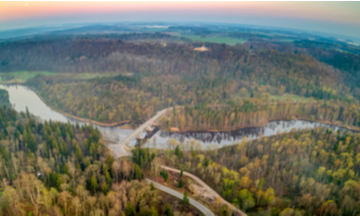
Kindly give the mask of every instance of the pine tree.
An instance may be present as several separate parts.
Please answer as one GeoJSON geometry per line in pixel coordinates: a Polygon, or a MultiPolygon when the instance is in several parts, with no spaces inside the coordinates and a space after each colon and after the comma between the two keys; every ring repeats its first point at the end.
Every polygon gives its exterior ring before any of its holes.
{"type": "Polygon", "coordinates": [[[184,192],[183,201],[182,199],[183,204],[188,205],[189,205],[189,200],[187,191],[184,192]]]}
{"type": "Polygon", "coordinates": [[[162,213],[166,216],[174,216],[172,208],[170,204],[168,202],[165,206],[164,213],[162,213]]]}
{"type": "Polygon", "coordinates": [[[134,164],[134,179],[142,180],[140,179],[142,179],[144,174],[142,172],[140,167],[136,164],[134,164]]]}
{"type": "Polygon", "coordinates": [[[220,210],[220,215],[222,216],[226,216],[230,215],[230,211],[228,207],[229,206],[225,204],[225,205],[222,206],[220,210]]]}
{"type": "Polygon", "coordinates": [[[151,181],[150,188],[151,192],[152,191],[156,189],[153,183],[151,181]]]}
{"type": "Polygon", "coordinates": [[[111,155],[108,155],[107,160],[106,158],[106,163],[109,168],[112,166],[114,159],[111,155]]]}
{"type": "Polygon", "coordinates": [[[131,203],[132,202],[127,202],[126,204],[125,215],[128,216],[135,216],[136,214],[135,210],[131,203]]]}
{"type": "Polygon", "coordinates": [[[159,215],[157,211],[154,206],[152,206],[148,215],[151,216],[158,216],[159,215]]]}
{"type": "Polygon", "coordinates": [[[32,152],[36,152],[37,148],[37,143],[34,135],[29,133],[28,134],[28,139],[29,137],[28,143],[28,147],[32,152]]]}
{"type": "Polygon", "coordinates": [[[70,176],[69,169],[68,165],[66,163],[64,166],[64,173],[70,176]]]}
{"type": "Polygon", "coordinates": [[[28,107],[26,107],[26,117],[30,118],[31,117],[30,113],[28,109],[28,107]]]}
{"type": "Polygon", "coordinates": [[[75,148],[75,155],[78,161],[82,161],[83,157],[83,153],[79,146],[76,145],[75,148]]]}
{"type": "Polygon", "coordinates": [[[178,186],[179,188],[183,188],[184,186],[184,180],[183,182],[182,178],[180,178],[178,186]]]}
{"type": "Polygon", "coordinates": [[[179,159],[181,159],[183,154],[180,148],[179,149],[179,145],[177,145],[175,149],[175,155],[177,155],[179,159]]]}
{"type": "Polygon", "coordinates": [[[59,147],[57,141],[54,139],[53,138],[52,145],[53,151],[55,148],[58,152],[59,151],[59,147]]]}
{"type": "Polygon", "coordinates": [[[111,178],[110,174],[106,168],[105,173],[105,178],[107,185],[111,186],[112,182],[112,178],[111,178]]]}
{"type": "Polygon", "coordinates": [[[108,186],[105,181],[103,184],[102,190],[104,195],[108,195],[106,194],[110,191],[109,190],[108,186]]]}
{"type": "Polygon", "coordinates": [[[98,183],[96,177],[93,175],[92,174],[90,181],[90,187],[93,192],[96,192],[98,188],[98,183]]]}

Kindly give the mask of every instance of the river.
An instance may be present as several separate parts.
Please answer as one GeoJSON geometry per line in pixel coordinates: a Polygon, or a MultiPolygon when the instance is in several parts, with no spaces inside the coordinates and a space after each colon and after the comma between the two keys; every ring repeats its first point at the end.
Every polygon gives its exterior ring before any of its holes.
{"type": "MultiPolygon", "coordinates": [[[[154,147],[152,140],[153,140],[155,136],[157,148],[167,148],[169,145],[169,139],[174,139],[181,143],[197,141],[196,144],[201,144],[202,148],[216,148],[237,143],[245,136],[252,139],[258,138],[261,134],[264,136],[270,136],[275,135],[278,133],[288,132],[294,129],[316,128],[321,126],[325,128],[329,128],[333,130],[348,130],[346,129],[331,125],[320,123],[301,120],[292,120],[290,121],[272,121],[263,127],[258,127],[246,128],[228,132],[196,132],[172,133],[159,130],[151,136],[149,144],[144,145],[150,147],[154,147]]],[[[30,113],[38,117],[43,120],[48,120],[64,122],[64,123],[69,122],[73,124],[77,123],[81,125],[89,123],[71,118],[53,110],[40,99],[34,91],[25,86],[19,85],[0,85],[0,89],[6,89],[9,93],[9,99],[15,110],[19,112],[25,112],[27,106],[30,113]]],[[[119,142],[127,136],[134,130],[130,129],[120,129],[117,127],[107,127],[95,125],[110,141],[115,142],[119,142]]],[[[138,142],[133,139],[129,145],[133,146],[138,142]]],[[[142,138],[146,137],[147,133],[143,131],[142,138]]]]}

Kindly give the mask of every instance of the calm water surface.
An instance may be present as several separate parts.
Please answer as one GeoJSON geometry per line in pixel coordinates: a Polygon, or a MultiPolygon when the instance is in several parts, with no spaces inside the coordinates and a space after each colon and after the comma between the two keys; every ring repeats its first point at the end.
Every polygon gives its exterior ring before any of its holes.
{"type": "MultiPolygon", "coordinates": [[[[265,127],[258,127],[248,128],[227,132],[195,132],[175,133],[165,132],[160,130],[150,136],[145,132],[142,133],[142,137],[150,137],[150,142],[145,146],[154,147],[152,141],[155,136],[157,148],[165,148],[169,146],[169,139],[174,139],[180,142],[188,143],[195,140],[205,148],[211,148],[234,144],[239,142],[245,136],[248,138],[257,139],[261,134],[264,136],[270,136],[278,134],[276,133],[288,132],[294,129],[316,128],[320,126],[334,130],[348,130],[336,126],[313,122],[300,120],[293,120],[289,121],[275,121],[269,122],[265,127]]],[[[48,120],[64,122],[64,123],[69,122],[73,124],[77,122],[81,125],[90,123],[88,123],[65,116],[53,110],[40,99],[35,92],[25,86],[19,85],[0,85],[0,88],[5,89],[9,92],[9,99],[15,110],[19,112],[25,112],[27,106],[29,111],[29,112],[43,120],[48,120]]],[[[95,125],[93,126],[96,127],[113,142],[119,142],[132,132],[132,129],[120,129],[116,127],[106,127],[95,125]]],[[[136,145],[136,140],[133,140],[129,145],[136,145]]]]}

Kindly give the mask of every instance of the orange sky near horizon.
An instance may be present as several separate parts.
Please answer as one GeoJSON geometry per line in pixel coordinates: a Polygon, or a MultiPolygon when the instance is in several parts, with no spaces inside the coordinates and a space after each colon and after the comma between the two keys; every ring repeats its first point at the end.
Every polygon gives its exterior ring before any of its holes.
{"type": "Polygon", "coordinates": [[[306,19],[311,19],[334,22],[360,25],[360,14],[359,7],[354,7],[350,4],[345,4],[341,2],[136,2],[86,2],[82,1],[78,2],[31,2],[33,1],[23,2],[0,2],[0,21],[6,21],[46,17],[86,14],[98,14],[122,12],[160,12],[164,11],[194,13],[207,13],[217,15],[225,14],[230,15],[245,14],[262,16],[283,17],[306,19]]]}
{"type": "Polygon", "coordinates": [[[60,2],[46,1],[24,1],[12,2],[0,1],[0,31],[4,30],[24,28],[39,26],[58,26],[63,24],[90,23],[125,22],[170,22],[174,23],[179,22],[186,22],[227,23],[258,26],[276,27],[330,33],[350,36],[360,38],[360,2],[266,2],[252,1],[248,2],[244,1],[239,2],[229,1],[213,2],[195,1],[165,1],[161,2],[155,1],[128,1],[120,2],[111,1],[107,2],[91,1],[64,1],[60,2]]]}

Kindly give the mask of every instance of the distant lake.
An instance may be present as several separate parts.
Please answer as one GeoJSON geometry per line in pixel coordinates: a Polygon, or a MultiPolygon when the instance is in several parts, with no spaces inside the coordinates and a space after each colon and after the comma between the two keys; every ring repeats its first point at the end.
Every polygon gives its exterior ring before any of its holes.
{"type": "MultiPolygon", "coordinates": [[[[154,147],[151,140],[155,137],[157,145],[155,146],[158,148],[168,148],[168,140],[173,138],[179,142],[183,142],[198,141],[205,149],[209,146],[214,147],[221,147],[225,145],[230,145],[238,143],[245,135],[247,138],[256,139],[261,135],[266,136],[276,135],[278,133],[288,132],[294,129],[303,129],[320,127],[329,128],[335,131],[339,129],[348,131],[347,129],[327,124],[301,120],[292,120],[288,121],[272,121],[263,127],[254,127],[241,129],[228,132],[195,132],[175,133],[167,132],[159,130],[150,137],[150,141],[147,147],[154,147]]],[[[74,119],[66,116],[52,109],[48,106],[38,97],[36,93],[27,87],[22,85],[0,85],[0,89],[6,89],[9,93],[9,99],[15,110],[19,112],[25,112],[27,106],[30,113],[38,117],[42,120],[48,120],[64,122],[64,123],[68,122],[81,125],[89,123],[74,119]]],[[[95,125],[110,141],[115,142],[119,142],[132,132],[132,129],[120,129],[116,127],[106,127],[95,125]]],[[[142,137],[144,138],[148,136],[147,132],[143,132],[142,137]]],[[[129,145],[134,145],[138,142],[134,140],[129,145]]]]}

